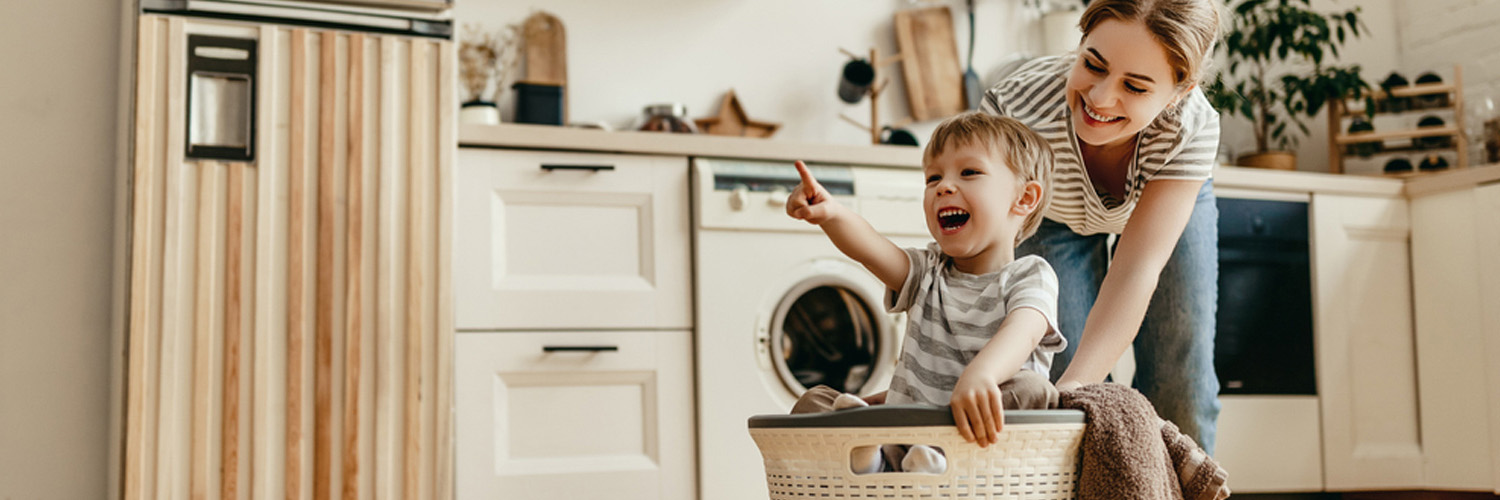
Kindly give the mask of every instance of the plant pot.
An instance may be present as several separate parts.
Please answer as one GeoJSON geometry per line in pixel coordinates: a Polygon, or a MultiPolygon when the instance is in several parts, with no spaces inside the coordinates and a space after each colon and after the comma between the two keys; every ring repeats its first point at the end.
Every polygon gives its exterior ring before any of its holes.
{"type": "Polygon", "coordinates": [[[1296,156],[1294,153],[1285,151],[1268,151],[1270,152],[1257,153],[1240,156],[1235,164],[1241,166],[1281,170],[1296,170],[1296,156]]]}
{"type": "Polygon", "coordinates": [[[461,104],[460,117],[460,122],[468,124],[499,125],[500,121],[500,115],[496,103],[485,101],[475,100],[461,104]]]}

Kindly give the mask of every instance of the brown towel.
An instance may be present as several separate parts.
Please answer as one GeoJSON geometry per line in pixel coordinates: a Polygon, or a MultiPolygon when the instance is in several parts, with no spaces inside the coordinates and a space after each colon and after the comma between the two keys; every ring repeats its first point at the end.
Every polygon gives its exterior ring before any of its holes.
{"type": "Polygon", "coordinates": [[[1169,421],[1161,420],[1161,432],[1162,438],[1175,465],[1183,497],[1187,500],[1222,500],[1228,498],[1231,493],[1227,485],[1227,472],[1210,457],[1189,437],[1181,433],[1175,424],[1169,421]]]}
{"type": "Polygon", "coordinates": [[[1113,500],[1117,499],[1180,500],[1184,498],[1161,431],[1160,420],[1149,401],[1136,390],[1117,384],[1094,384],[1060,393],[1060,407],[1082,410],[1086,413],[1086,426],[1081,447],[1078,500],[1113,500]]]}

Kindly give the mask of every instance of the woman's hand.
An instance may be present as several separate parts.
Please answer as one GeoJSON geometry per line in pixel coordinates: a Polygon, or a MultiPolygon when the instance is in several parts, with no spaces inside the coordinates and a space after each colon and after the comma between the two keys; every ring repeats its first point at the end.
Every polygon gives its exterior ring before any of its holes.
{"type": "Polygon", "coordinates": [[[786,213],[793,218],[806,221],[816,225],[820,225],[834,218],[838,211],[839,203],[833,199],[828,191],[815,180],[806,165],[799,160],[795,164],[802,181],[791,191],[786,202],[786,213]]]}
{"type": "Polygon", "coordinates": [[[999,381],[976,370],[965,370],[954,387],[950,404],[954,419],[960,433],[967,441],[976,443],[983,448],[996,443],[1003,424],[1003,409],[999,381]]]}

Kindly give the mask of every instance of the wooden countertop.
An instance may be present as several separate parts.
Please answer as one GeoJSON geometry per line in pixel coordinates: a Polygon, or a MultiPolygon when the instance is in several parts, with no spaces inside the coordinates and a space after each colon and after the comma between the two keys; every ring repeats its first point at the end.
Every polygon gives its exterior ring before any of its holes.
{"type": "MultiPolygon", "coordinates": [[[[478,125],[463,124],[459,131],[459,147],[580,151],[794,161],[798,160],[827,163],[905,168],[918,168],[921,161],[921,148],[899,146],[820,144],[764,139],[601,130],[522,124],[478,125]]],[[[1215,187],[1297,194],[1320,193],[1399,197],[1432,193],[1500,180],[1500,165],[1483,166],[1404,178],[1349,175],[1222,166],[1215,170],[1215,187]]]]}

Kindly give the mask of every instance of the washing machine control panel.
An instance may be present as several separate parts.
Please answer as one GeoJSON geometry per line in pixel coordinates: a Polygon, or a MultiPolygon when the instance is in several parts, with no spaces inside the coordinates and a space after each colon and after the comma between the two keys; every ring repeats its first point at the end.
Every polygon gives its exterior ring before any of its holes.
{"type": "MultiPolygon", "coordinates": [[[[784,207],[787,196],[801,181],[792,162],[755,160],[699,158],[694,160],[695,209],[699,228],[707,229],[793,231],[817,231],[817,227],[786,216],[784,207]]],[[[889,235],[927,236],[922,213],[923,182],[920,170],[912,169],[820,164],[809,164],[811,173],[837,201],[866,217],[877,230],[889,235]]]]}

